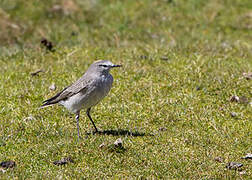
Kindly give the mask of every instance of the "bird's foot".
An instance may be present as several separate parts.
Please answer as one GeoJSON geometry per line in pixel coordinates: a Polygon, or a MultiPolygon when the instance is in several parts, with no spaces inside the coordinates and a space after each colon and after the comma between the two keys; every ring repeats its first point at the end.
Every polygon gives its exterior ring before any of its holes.
{"type": "Polygon", "coordinates": [[[86,132],[86,135],[91,135],[100,134],[102,132],[97,130],[96,130],[92,130],[88,132],[86,132]]]}
{"type": "Polygon", "coordinates": [[[78,136],[78,141],[81,141],[83,138],[80,136],[78,136]]]}
{"type": "Polygon", "coordinates": [[[94,135],[95,134],[99,134],[101,132],[97,130],[97,129],[93,131],[92,134],[94,135]]]}

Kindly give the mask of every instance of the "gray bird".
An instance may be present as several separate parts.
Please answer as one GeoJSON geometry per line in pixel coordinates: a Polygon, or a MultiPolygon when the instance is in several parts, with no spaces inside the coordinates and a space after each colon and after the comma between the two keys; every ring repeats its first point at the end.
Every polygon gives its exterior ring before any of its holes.
{"type": "Polygon", "coordinates": [[[77,128],[78,132],[78,138],[80,138],[79,127],[79,118],[81,109],[86,109],[86,113],[88,117],[92,123],[95,129],[95,132],[98,132],[98,130],[95,125],[95,124],[90,115],[90,111],[92,107],[99,103],[109,92],[112,86],[113,81],[113,77],[110,73],[110,69],[116,67],[121,67],[121,65],[115,65],[111,62],[107,60],[100,60],[93,63],[88,69],[84,75],[71,85],[65,88],[50,99],[44,101],[41,108],[52,105],[57,104],[63,105],[68,110],[76,115],[77,128]]]}

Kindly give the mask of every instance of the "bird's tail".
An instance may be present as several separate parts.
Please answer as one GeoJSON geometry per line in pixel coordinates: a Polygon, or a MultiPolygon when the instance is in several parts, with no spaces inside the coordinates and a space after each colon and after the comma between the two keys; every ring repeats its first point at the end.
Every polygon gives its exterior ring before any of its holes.
{"type": "Polygon", "coordinates": [[[42,104],[39,108],[38,106],[38,109],[42,109],[47,107],[50,106],[55,105],[53,104],[47,104],[46,103],[42,104]]]}
{"type": "Polygon", "coordinates": [[[43,101],[43,104],[38,108],[41,109],[42,109],[46,107],[51,106],[57,103],[51,103],[48,101],[43,101]]]}
{"type": "Polygon", "coordinates": [[[60,92],[58,93],[54,96],[42,102],[43,104],[38,108],[41,109],[45,107],[53,105],[59,102],[59,100],[57,100],[57,99],[66,88],[64,89],[60,92]]]}

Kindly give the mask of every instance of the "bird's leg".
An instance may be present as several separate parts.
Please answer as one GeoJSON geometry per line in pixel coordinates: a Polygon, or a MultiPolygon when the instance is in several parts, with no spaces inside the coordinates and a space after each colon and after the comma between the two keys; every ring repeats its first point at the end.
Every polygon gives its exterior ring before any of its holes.
{"type": "Polygon", "coordinates": [[[75,116],[77,125],[78,135],[78,139],[80,139],[79,126],[79,118],[80,112],[79,110],[76,114],[76,118],[75,116]]]}
{"type": "Polygon", "coordinates": [[[95,124],[92,119],[90,115],[90,112],[91,108],[88,108],[86,112],[86,113],[93,125],[95,129],[95,133],[99,132],[98,131],[98,130],[95,125],[95,124]]]}

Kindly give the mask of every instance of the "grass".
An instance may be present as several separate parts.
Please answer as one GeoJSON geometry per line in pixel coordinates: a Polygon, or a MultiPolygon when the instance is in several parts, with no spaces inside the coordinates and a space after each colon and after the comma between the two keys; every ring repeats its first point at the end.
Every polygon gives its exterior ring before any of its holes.
{"type": "Polygon", "coordinates": [[[132,1],[105,0],[81,1],[26,1],[0,1],[0,25],[5,28],[0,30],[0,88],[0,161],[13,160],[18,164],[15,168],[0,172],[1,179],[51,179],[70,178],[105,179],[247,179],[251,177],[251,160],[243,160],[239,158],[252,151],[251,137],[252,127],[251,104],[230,102],[230,98],[234,95],[246,97],[250,103],[252,94],[251,81],[243,77],[243,72],[252,72],[251,5],[250,0],[210,1],[197,0],[183,1],[132,1]],[[92,110],[92,116],[99,130],[120,130],[146,134],[142,136],[84,135],[93,129],[83,110],[80,119],[81,134],[84,138],[78,143],[74,116],[59,106],[38,110],[43,100],[55,94],[57,91],[50,91],[49,86],[55,82],[58,91],[80,77],[92,62],[97,59],[111,59],[113,63],[123,64],[123,68],[112,70],[115,81],[109,96],[92,110]],[[39,43],[43,36],[54,43],[55,52],[48,52],[39,43]],[[225,169],[226,163],[234,161],[243,163],[242,176],[239,171],[225,169]],[[117,151],[109,148],[118,137],[122,138],[125,150],[117,151]],[[75,161],[64,166],[56,166],[52,163],[70,155],[75,161]],[[31,73],[39,69],[45,70],[37,76],[31,76],[31,73]],[[215,161],[215,157],[222,157],[222,162],[215,161]],[[106,148],[98,148],[103,142],[106,148]],[[232,111],[236,113],[236,117],[231,116],[232,111]]]}

